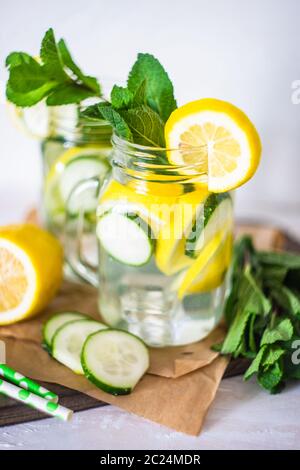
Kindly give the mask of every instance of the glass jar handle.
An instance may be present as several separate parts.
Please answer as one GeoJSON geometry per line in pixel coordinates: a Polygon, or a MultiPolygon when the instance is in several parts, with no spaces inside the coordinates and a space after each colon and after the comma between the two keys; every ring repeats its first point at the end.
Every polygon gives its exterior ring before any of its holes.
{"type": "Polygon", "coordinates": [[[96,218],[96,210],[98,202],[99,191],[102,183],[99,178],[95,177],[82,181],[75,187],[68,198],[66,210],[66,218],[64,238],[64,247],[66,260],[71,269],[77,276],[97,288],[99,284],[97,271],[97,267],[89,262],[84,252],[84,243],[87,237],[93,240],[93,244],[96,248],[95,222],[96,218]],[[87,222],[87,212],[91,216],[87,222]],[[74,209],[76,206],[76,215],[74,218],[74,209]]]}

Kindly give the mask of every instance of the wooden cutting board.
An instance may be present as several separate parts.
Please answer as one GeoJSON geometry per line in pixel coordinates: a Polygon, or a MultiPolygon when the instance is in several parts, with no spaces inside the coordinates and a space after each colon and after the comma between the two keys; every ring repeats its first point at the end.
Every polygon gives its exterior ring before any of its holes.
{"type": "MultiPolygon", "coordinates": [[[[0,395],[0,426],[22,423],[47,418],[45,414],[39,412],[13,400],[0,395]]],[[[59,385],[43,383],[43,385],[59,395],[61,404],[75,411],[80,411],[98,407],[106,406],[106,403],[96,400],[86,395],[59,385]]],[[[249,361],[245,359],[235,359],[229,363],[223,378],[226,378],[243,374],[249,365],[249,361]]],[[[300,243],[283,233],[283,248],[288,251],[300,252],[300,243]]],[[[248,226],[246,231],[251,233],[251,226],[248,226]]]]}

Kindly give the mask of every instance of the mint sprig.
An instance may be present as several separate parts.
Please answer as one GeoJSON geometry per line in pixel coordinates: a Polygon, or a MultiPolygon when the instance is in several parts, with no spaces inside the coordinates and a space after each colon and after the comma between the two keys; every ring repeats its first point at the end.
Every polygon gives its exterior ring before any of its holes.
{"type": "Polygon", "coordinates": [[[22,107],[31,106],[46,98],[47,105],[52,106],[79,103],[89,97],[101,97],[101,88],[96,78],[84,74],[74,61],[64,40],[56,42],[53,30],[50,28],[45,34],[41,44],[40,55],[40,59],[37,59],[24,52],[12,52],[6,59],[6,65],[9,71],[9,78],[7,83],[6,92],[7,99],[17,105],[22,107]]]}
{"type": "Polygon", "coordinates": [[[145,53],[139,53],[138,57],[129,74],[127,85],[129,90],[134,93],[135,93],[143,81],[147,80],[146,99],[148,106],[158,113],[165,123],[169,116],[177,107],[176,101],[174,95],[173,85],[167,73],[161,64],[153,55],[145,53]]]}
{"type": "Polygon", "coordinates": [[[144,54],[140,53],[129,74],[127,83],[127,87],[114,86],[111,93],[111,103],[100,103],[89,107],[83,111],[83,115],[88,118],[93,120],[106,119],[112,126],[117,135],[137,144],[155,147],[165,147],[164,130],[164,125],[170,114],[177,106],[175,101],[172,83],[163,67],[155,57],[149,54],[144,54]]]}
{"type": "Polygon", "coordinates": [[[235,245],[232,267],[232,287],[225,306],[225,316],[228,326],[228,333],[223,343],[215,348],[223,354],[229,354],[233,357],[244,357],[253,360],[244,376],[245,381],[256,375],[259,384],[271,393],[277,393],[282,390],[286,381],[293,379],[300,379],[300,364],[292,362],[294,342],[300,335],[300,255],[287,253],[257,252],[250,237],[243,237],[235,245]]]}

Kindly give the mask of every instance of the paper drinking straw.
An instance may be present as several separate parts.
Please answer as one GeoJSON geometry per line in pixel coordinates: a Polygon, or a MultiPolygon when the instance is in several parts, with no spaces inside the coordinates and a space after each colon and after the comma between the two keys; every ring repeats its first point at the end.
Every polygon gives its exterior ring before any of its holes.
{"type": "Polygon", "coordinates": [[[56,403],[58,402],[58,396],[54,393],[41,386],[37,383],[30,379],[17,372],[5,364],[0,364],[0,376],[17,385],[22,388],[39,396],[49,401],[56,403]]]}
{"type": "Polygon", "coordinates": [[[33,408],[54,417],[56,417],[64,421],[69,421],[72,417],[73,411],[62,406],[57,403],[52,402],[34,394],[27,390],[22,389],[5,381],[0,378],[0,393],[24,403],[33,408]]]}

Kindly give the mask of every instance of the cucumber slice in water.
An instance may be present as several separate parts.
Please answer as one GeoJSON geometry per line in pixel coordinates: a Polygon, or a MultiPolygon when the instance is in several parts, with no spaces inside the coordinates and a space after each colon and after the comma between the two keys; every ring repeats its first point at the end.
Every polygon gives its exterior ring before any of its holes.
{"type": "Polygon", "coordinates": [[[64,312],[62,313],[58,313],[54,315],[44,324],[43,329],[43,341],[50,352],[52,349],[52,344],[53,338],[55,334],[58,330],[60,328],[67,323],[74,320],[82,319],[87,318],[82,314],[78,312],[64,312]]]}
{"type": "Polygon", "coordinates": [[[107,329],[90,335],[83,346],[81,358],[82,367],[87,378],[98,387],[106,392],[116,395],[120,395],[129,394],[147,370],[149,366],[149,353],[147,348],[141,339],[127,332],[119,330],[107,329]]]}
{"type": "Polygon", "coordinates": [[[54,336],[52,348],[52,356],[57,360],[78,374],[83,374],[80,358],[83,345],[89,335],[103,329],[107,328],[104,324],[88,319],[84,319],[82,320],[75,320],[66,324],[59,329],[54,336]]]}
{"type": "Polygon", "coordinates": [[[137,214],[131,213],[120,213],[116,211],[108,211],[101,216],[97,224],[97,236],[102,246],[110,256],[121,263],[132,266],[141,266],[147,263],[150,259],[154,250],[155,240],[150,226],[141,219],[137,214]]]}
{"type": "Polygon", "coordinates": [[[197,258],[201,250],[215,235],[219,231],[226,227],[232,221],[233,213],[233,206],[231,197],[229,193],[223,193],[219,194],[210,194],[206,200],[200,213],[197,217],[194,223],[190,234],[186,240],[185,254],[192,258],[197,258]]]}
{"type": "Polygon", "coordinates": [[[99,177],[101,181],[103,180],[110,169],[109,159],[108,158],[111,152],[111,147],[72,147],[62,153],[60,157],[56,158],[48,173],[45,184],[45,204],[48,215],[59,225],[63,223],[68,200],[70,215],[77,216],[80,209],[89,210],[92,212],[95,210],[95,199],[94,195],[88,195],[82,207],[82,200],[75,196],[70,202],[70,196],[81,181],[94,177],[99,177]]]}
{"type": "MultiPolygon", "coordinates": [[[[97,176],[103,178],[109,170],[109,165],[106,161],[101,159],[97,156],[85,156],[83,155],[76,158],[67,164],[60,177],[59,184],[60,193],[63,201],[65,204],[74,189],[81,181],[97,176]]],[[[71,204],[69,205],[69,209],[72,214],[77,215],[79,211],[79,208],[83,207],[86,212],[90,212],[95,210],[95,203],[93,197],[86,197],[85,201],[79,200],[76,198],[72,198],[71,204]]]]}

